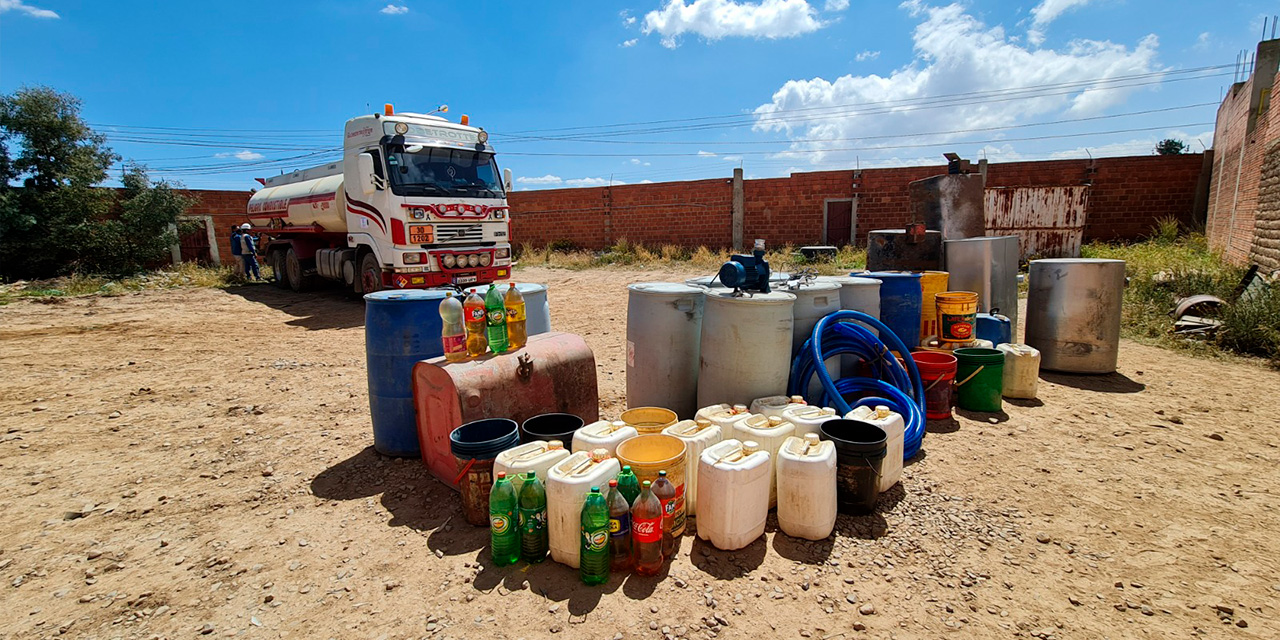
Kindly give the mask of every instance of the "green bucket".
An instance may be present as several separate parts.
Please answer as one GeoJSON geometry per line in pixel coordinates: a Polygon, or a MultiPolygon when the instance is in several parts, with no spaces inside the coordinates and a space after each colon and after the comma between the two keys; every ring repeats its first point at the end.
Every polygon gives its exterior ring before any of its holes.
{"type": "Polygon", "coordinates": [[[959,408],[971,411],[984,412],[998,412],[1002,410],[1002,393],[1004,358],[1004,352],[996,349],[982,348],[962,348],[953,350],[958,362],[955,376],[957,392],[956,401],[959,408]]]}

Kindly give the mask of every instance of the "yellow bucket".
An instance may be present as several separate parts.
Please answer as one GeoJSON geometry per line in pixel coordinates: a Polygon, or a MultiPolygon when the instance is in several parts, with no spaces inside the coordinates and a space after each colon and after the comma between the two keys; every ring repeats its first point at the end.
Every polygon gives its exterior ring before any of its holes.
{"type": "Polygon", "coordinates": [[[953,291],[936,294],[936,304],[939,327],[938,339],[943,343],[971,342],[974,338],[976,317],[979,295],[974,292],[953,291]]]}
{"type": "Polygon", "coordinates": [[[668,409],[657,407],[639,407],[624,411],[619,418],[628,425],[636,428],[639,434],[657,434],[667,427],[674,425],[679,419],[675,412],[668,409]]]}
{"type": "Polygon", "coordinates": [[[922,294],[921,333],[921,339],[924,340],[931,336],[938,336],[940,331],[939,322],[939,316],[935,302],[936,295],[947,291],[949,273],[944,271],[923,271],[921,279],[922,294]]]}
{"type": "Polygon", "coordinates": [[[671,531],[673,537],[678,537],[684,533],[686,519],[685,502],[686,443],[677,437],[661,434],[648,434],[634,437],[619,443],[617,450],[617,457],[622,465],[630,465],[639,481],[656,481],[659,471],[666,471],[668,480],[676,487],[676,498],[664,506],[666,514],[673,519],[671,531]]]}

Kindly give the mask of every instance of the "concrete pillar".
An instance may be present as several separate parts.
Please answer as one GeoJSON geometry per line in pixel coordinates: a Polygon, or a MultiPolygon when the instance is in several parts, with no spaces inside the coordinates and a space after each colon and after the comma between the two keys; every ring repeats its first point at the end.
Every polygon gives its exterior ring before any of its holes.
{"type": "Polygon", "coordinates": [[[744,201],[743,168],[735,168],[732,181],[732,246],[735,251],[742,251],[744,247],[744,201]]]}

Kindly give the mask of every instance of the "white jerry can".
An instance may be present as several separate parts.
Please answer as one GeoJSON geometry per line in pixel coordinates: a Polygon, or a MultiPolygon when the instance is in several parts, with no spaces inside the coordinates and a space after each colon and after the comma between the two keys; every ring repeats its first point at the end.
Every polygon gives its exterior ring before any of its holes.
{"type": "Polygon", "coordinates": [[[493,469],[495,479],[498,472],[506,472],[517,495],[523,485],[525,472],[535,471],[537,478],[545,484],[549,469],[558,462],[571,454],[558,439],[549,441],[537,441],[517,446],[499,453],[495,459],[493,469]]]}
{"type": "Polygon", "coordinates": [[[719,549],[729,551],[744,548],[763,534],[769,510],[769,485],[772,467],[770,455],[757,447],[756,443],[728,439],[712,445],[702,452],[699,461],[698,501],[702,506],[698,517],[697,535],[719,549]]]}
{"type": "Polygon", "coordinates": [[[577,451],[550,468],[546,485],[548,518],[548,533],[551,556],[556,561],[577,569],[579,564],[581,529],[581,511],[587,495],[593,486],[607,490],[608,481],[615,478],[620,471],[620,465],[617,459],[609,456],[606,450],[598,449],[590,453],[577,451]]]}
{"type": "Polygon", "coordinates": [[[820,440],[818,434],[810,433],[802,437],[788,437],[780,448],[777,460],[778,493],[777,514],[779,526],[786,535],[811,540],[826,539],[833,530],[837,516],[836,455],[834,443],[820,440]]]}
{"type": "Polygon", "coordinates": [[[621,442],[638,435],[638,430],[622,421],[607,421],[601,420],[585,426],[577,430],[574,434],[572,445],[573,452],[585,451],[589,452],[599,448],[605,448],[611,457],[616,455],[616,448],[621,442]]]}
{"type": "MultiPolygon", "coordinates": [[[[777,452],[785,439],[793,434],[795,427],[778,416],[766,417],[762,415],[755,415],[751,417],[733,424],[733,437],[742,441],[753,441],[758,443],[760,449],[769,452],[771,459],[776,460],[777,452]]],[[[776,504],[776,473],[771,475],[770,483],[769,504],[771,508],[776,504]]]]}
{"type": "Polygon", "coordinates": [[[706,419],[721,428],[723,436],[728,437],[733,424],[750,417],[755,414],[750,413],[745,405],[713,405],[698,412],[694,419],[706,419]]]}
{"type": "Polygon", "coordinates": [[[840,418],[835,409],[810,405],[794,406],[786,410],[782,416],[783,420],[792,423],[795,428],[794,436],[803,437],[806,433],[820,434],[820,425],[827,421],[840,418]]]}
{"type": "Polygon", "coordinates": [[[686,443],[685,504],[686,516],[696,516],[698,470],[700,453],[708,447],[722,440],[722,429],[707,419],[681,421],[663,430],[662,433],[682,440],[686,443]]]}
{"type": "Polygon", "coordinates": [[[879,492],[885,492],[900,480],[904,461],[905,422],[902,416],[882,405],[873,408],[866,406],[857,407],[847,414],[844,418],[859,420],[881,427],[887,433],[886,450],[879,485],[879,492]]]}
{"type": "Polygon", "coordinates": [[[767,417],[771,417],[775,416],[782,417],[784,412],[794,407],[803,406],[807,406],[803,396],[783,396],[779,395],[755,399],[751,404],[749,409],[751,413],[764,415],[767,417]]]}
{"type": "Polygon", "coordinates": [[[995,347],[1005,353],[1002,387],[1002,395],[1009,398],[1032,399],[1036,398],[1041,357],[1040,351],[1026,344],[1012,343],[1003,343],[995,347]]]}

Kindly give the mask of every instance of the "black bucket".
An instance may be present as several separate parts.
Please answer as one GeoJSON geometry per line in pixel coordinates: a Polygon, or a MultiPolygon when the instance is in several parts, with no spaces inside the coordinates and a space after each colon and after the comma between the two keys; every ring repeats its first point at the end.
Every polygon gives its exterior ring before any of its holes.
{"type": "Polygon", "coordinates": [[[860,420],[838,419],[825,422],[820,425],[821,438],[834,442],[837,456],[837,487],[838,509],[842,513],[865,515],[873,510],[879,495],[879,484],[887,446],[887,433],[881,427],[860,420]]]}
{"type": "Polygon", "coordinates": [[[574,433],[584,425],[583,419],[575,415],[564,413],[547,413],[534,416],[524,421],[520,428],[520,439],[523,444],[535,441],[548,441],[557,440],[568,446],[572,441],[574,433]]]}

